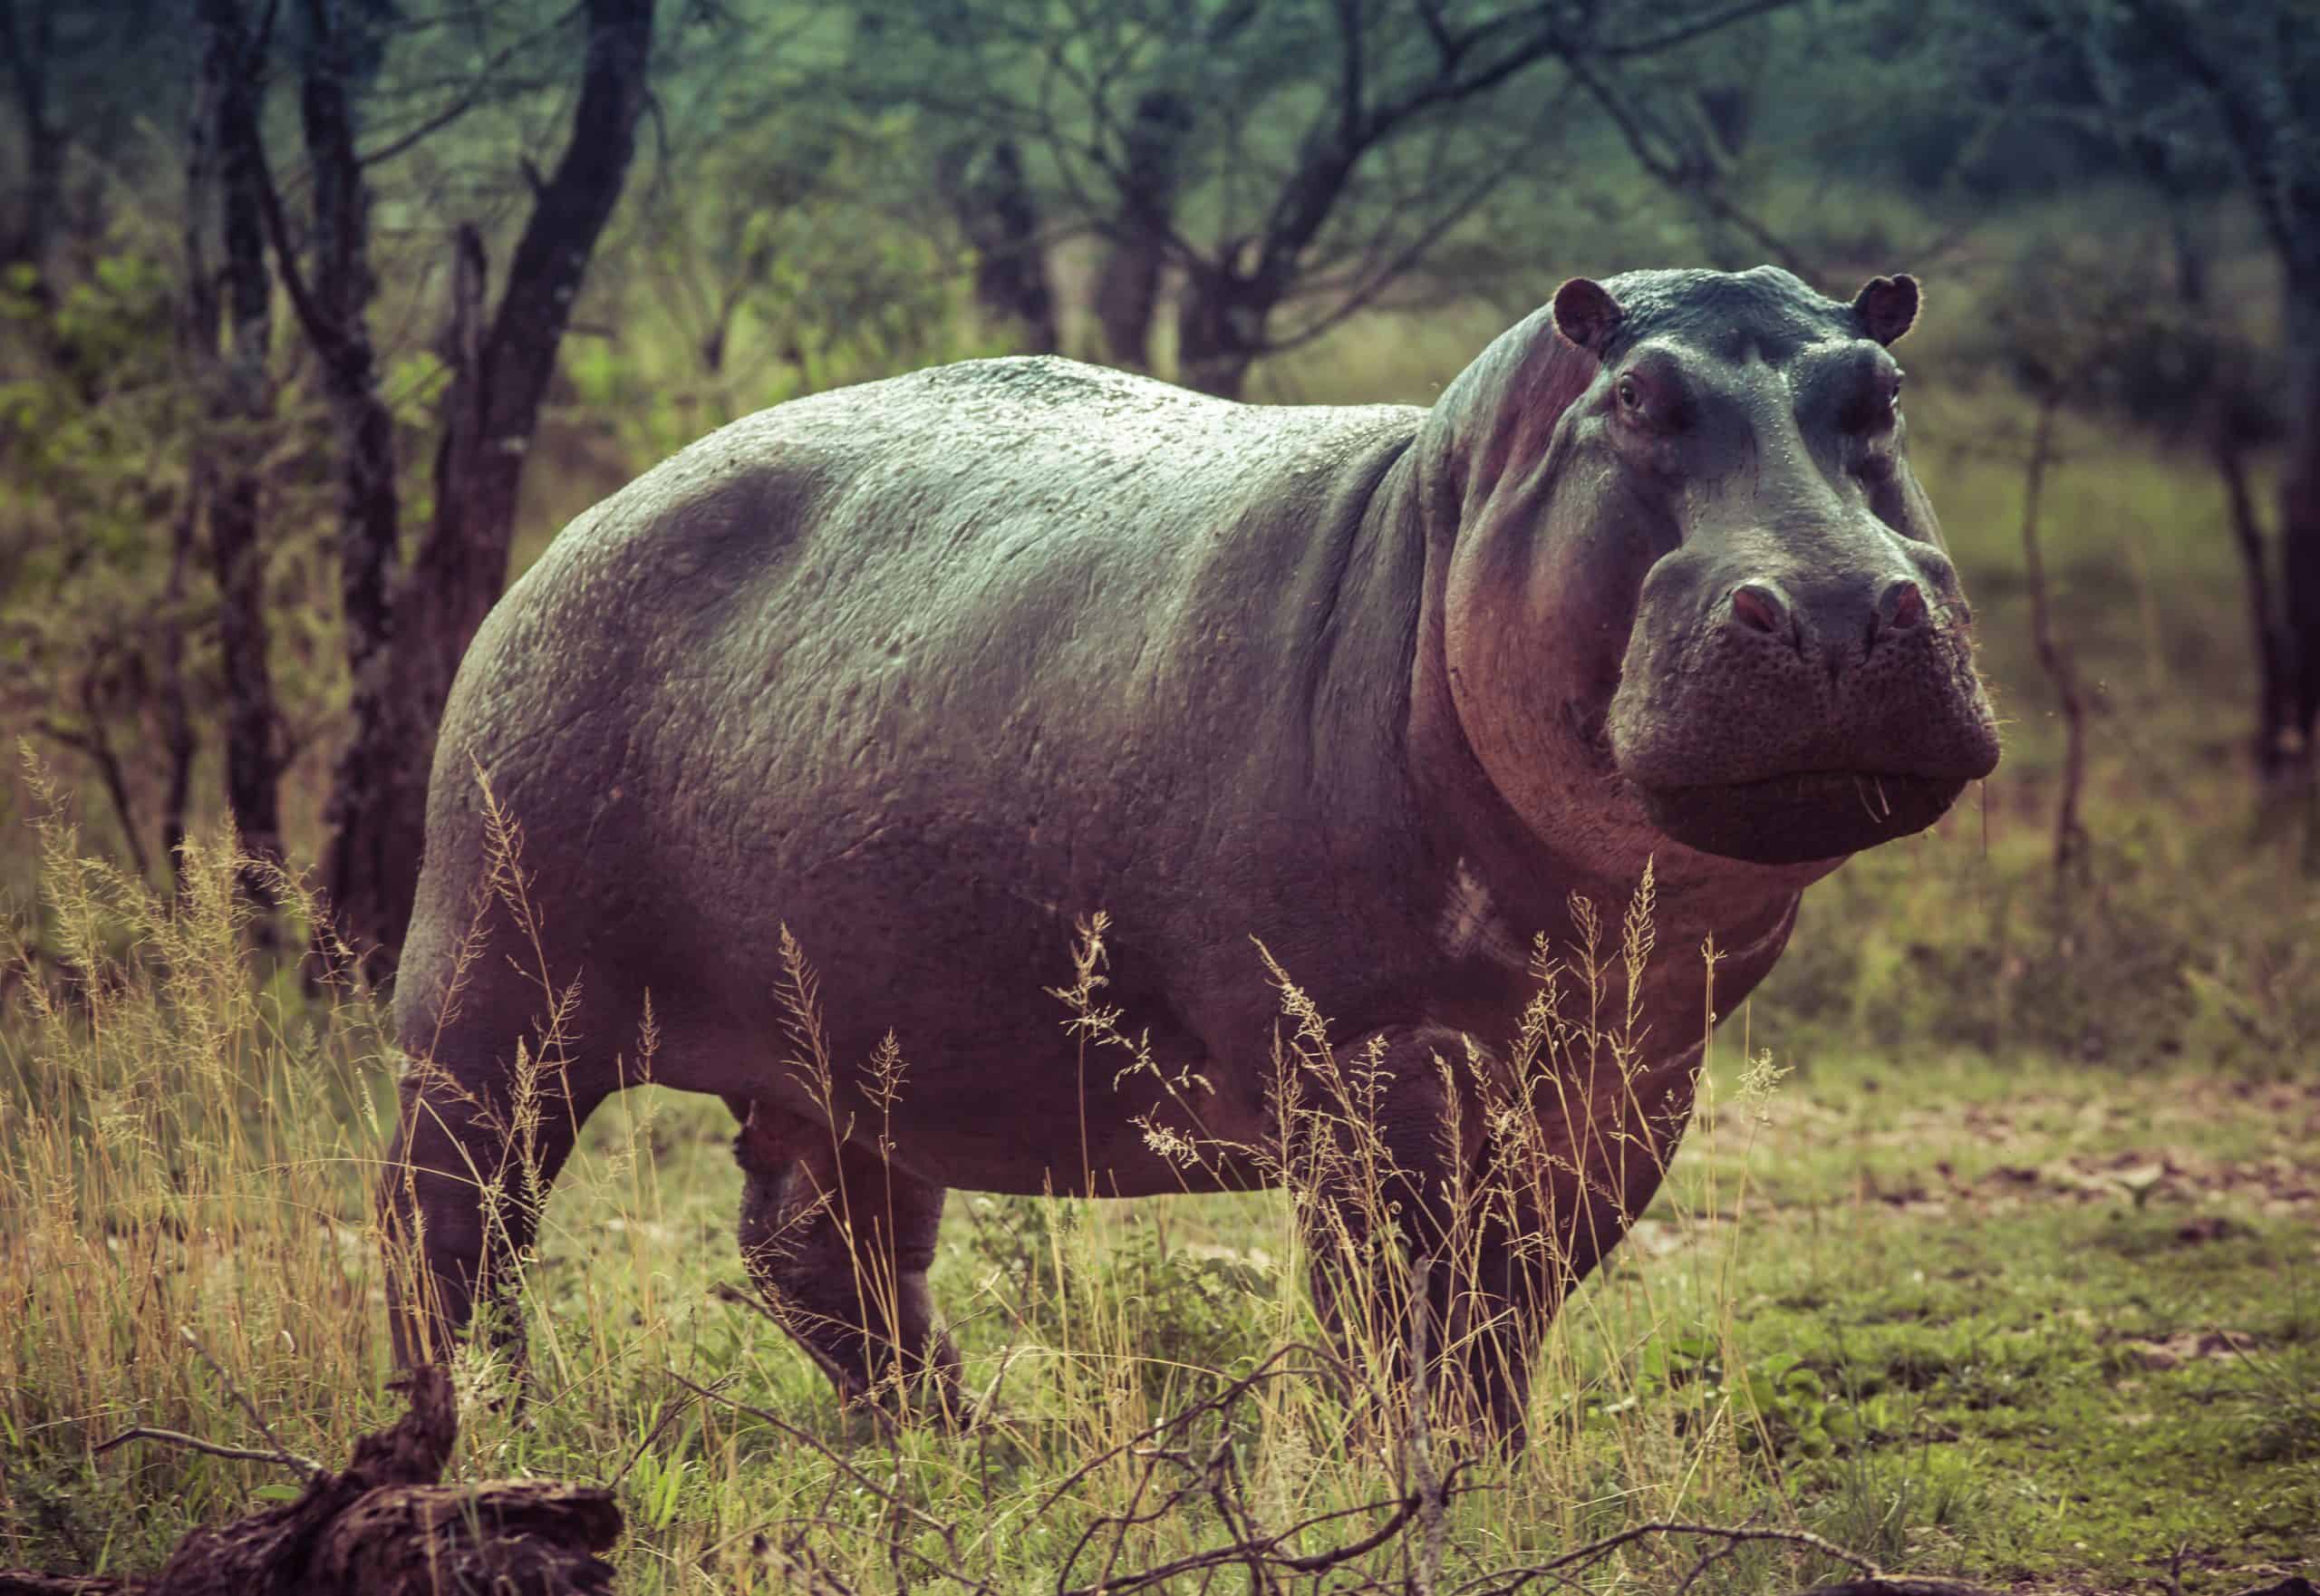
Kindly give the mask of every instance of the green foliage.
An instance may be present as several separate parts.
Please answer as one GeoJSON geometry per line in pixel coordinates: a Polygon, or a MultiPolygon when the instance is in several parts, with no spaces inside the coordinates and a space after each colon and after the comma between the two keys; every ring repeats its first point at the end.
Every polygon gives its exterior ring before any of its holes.
{"type": "MultiPolygon", "coordinates": [[[[0,587],[10,598],[0,616],[0,726],[92,750],[138,740],[164,667],[160,653],[168,630],[198,628],[198,605],[189,587],[170,585],[174,522],[184,513],[189,454],[201,425],[201,394],[188,382],[176,340],[176,284],[145,255],[109,255],[49,302],[25,268],[0,283],[0,587]]],[[[198,653],[190,668],[198,685],[202,662],[198,653]]]]}
{"type": "Polygon", "coordinates": [[[1764,1449],[1784,1459],[1827,1459],[1863,1435],[1863,1426],[1851,1401],[1832,1394],[1820,1371],[1793,1354],[1778,1352],[1735,1361],[1726,1344],[1708,1336],[1695,1333],[1665,1337],[1645,1345],[1622,1394],[1614,1399],[1600,1388],[1581,1394],[1576,1410],[1578,1420],[1587,1429],[1610,1432],[1646,1406],[1661,1408],[1677,1434],[1690,1434],[1728,1422],[1743,1453],[1764,1449]]]}
{"type": "Polygon", "coordinates": [[[281,394],[275,414],[259,422],[226,417],[183,325],[182,285],[174,273],[139,247],[103,256],[49,304],[20,275],[0,293],[0,586],[10,597],[0,615],[0,730],[39,736],[125,769],[116,809],[158,783],[164,761],[160,697],[175,678],[195,725],[214,724],[224,713],[217,656],[215,587],[195,486],[196,464],[234,457],[258,460],[266,538],[265,581],[283,744],[305,741],[343,687],[329,602],[336,576],[321,563],[329,492],[306,446],[324,423],[295,388],[281,394]]]}
{"type": "Polygon", "coordinates": [[[604,429],[617,455],[638,470],[740,416],[808,393],[1006,349],[976,324],[971,307],[971,264],[927,196],[897,191],[896,172],[908,169],[914,131],[902,118],[860,121],[819,116],[809,138],[776,140],[770,149],[718,152],[689,185],[653,195],[603,273],[599,295],[621,304],[616,334],[568,343],[565,363],[583,425],[604,429]]]}
{"type": "Polygon", "coordinates": [[[9,605],[6,656],[13,663],[27,661],[44,643],[26,630],[66,609],[102,614],[120,591],[77,592],[74,583],[145,574],[166,538],[168,517],[183,488],[182,440],[194,423],[199,399],[187,385],[174,344],[174,285],[151,261],[132,255],[106,257],[50,306],[33,293],[34,282],[21,267],[0,285],[0,583],[14,595],[41,595],[48,603],[9,605]]]}
{"type": "Polygon", "coordinates": [[[984,1288],[1019,1337],[1052,1347],[1070,1344],[1074,1326],[1111,1316],[1134,1347],[1133,1372],[1148,1399],[1162,1409],[1213,1388],[1222,1378],[1247,1372],[1270,1349],[1266,1336],[1281,1323],[1282,1275],[1273,1257],[1262,1247],[1236,1248],[1173,1237],[1165,1216],[1148,1221],[1131,1216],[1091,1237],[1088,1202],[975,1195],[963,1200],[975,1254],[990,1272],[984,1288]]]}

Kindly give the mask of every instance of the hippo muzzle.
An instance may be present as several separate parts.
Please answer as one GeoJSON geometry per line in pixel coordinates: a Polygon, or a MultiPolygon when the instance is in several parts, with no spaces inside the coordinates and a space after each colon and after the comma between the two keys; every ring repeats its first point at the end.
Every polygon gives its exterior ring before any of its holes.
{"type": "Polygon", "coordinates": [[[1946,555],[1886,536],[1873,539],[1876,557],[1815,573],[1810,560],[1673,556],[1651,572],[1607,726],[1614,761],[1656,827],[1686,846],[1756,863],[1782,865],[1839,857],[1925,828],[1945,814],[1969,781],[1989,775],[2000,757],[1994,712],[1973,664],[1967,610],[1946,555]]]}

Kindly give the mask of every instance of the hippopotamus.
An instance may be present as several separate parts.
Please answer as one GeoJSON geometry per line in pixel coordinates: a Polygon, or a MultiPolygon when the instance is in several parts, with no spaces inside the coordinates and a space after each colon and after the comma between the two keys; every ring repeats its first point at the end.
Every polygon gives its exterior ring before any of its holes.
{"type": "MultiPolygon", "coordinates": [[[[1917,282],[1880,276],[1843,302],[1763,266],[1576,278],[1480,353],[1429,408],[1243,405],[1055,357],[975,360],[788,401],[716,430],[578,517],[498,603],[464,658],[440,728],[417,901],[393,994],[406,1076],[382,1210],[417,1262],[390,1306],[401,1358],[432,1358],[503,1288],[546,1187],[594,1108],[638,1079],[723,1098],[740,1119],[743,1253],[768,1302],[844,1395],[951,1389],[957,1364],[925,1285],[947,1190],[1119,1197],[1265,1185],[1283,1166],[1246,1155],[1281,1132],[1281,971],[1328,1022],[1324,1059],[1361,1059],[1400,1233],[1355,1262],[1406,1277],[1404,1301],[1449,1321],[1441,1289],[1413,1273],[1457,1225],[1476,1238],[1445,1372],[1502,1430],[1518,1426],[1540,1330],[1654,1195],[1689,1115],[1707,1018],[1744,998],[1781,956],[1805,888],[1857,852],[1926,828],[2000,757],[1958,576],[1906,454],[1896,343],[1918,316],[1917,282]],[[1648,869],[1659,957],[1627,996],[1629,1045],[1615,1080],[1558,1079],[1489,1107],[1487,1078],[1540,984],[1532,952],[1580,938],[1585,904],[1627,904],[1648,869]],[[1103,1001],[1146,1049],[1143,1068],[1094,1062],[1057,996],[1096,913],[1107,914],[1103,1001]],[[1536,1144],[1540,1195],[1477,1224],[1454,1211],[1520,1135],[1536,1144]]],[[[1329,1193],[1314,1200],[1316,1294],[1340,1299],[1349,1254],[1329,1193]]]]}

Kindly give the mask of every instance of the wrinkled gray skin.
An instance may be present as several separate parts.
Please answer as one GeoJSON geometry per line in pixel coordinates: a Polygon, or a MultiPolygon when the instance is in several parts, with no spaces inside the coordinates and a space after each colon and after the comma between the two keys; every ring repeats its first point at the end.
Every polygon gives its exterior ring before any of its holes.
{"type": "MultiPolygon", "coordinates": [[[[1580,279],[1487,349],[1431,409],[1242,406],[1053,358],[972,362],[781,405],[705,439],[578,519],[494,610],[458,674],[432,779],[426,860],[396,997],[401,1044],[414,1060],[384,1207],[400,1225],[421,1217],[435,1311],[397,1300],[400,1352],[423,1357],[496,1283],[471,1169],[504,1163],[482,1116],[508,1103],[513,1050],[542,1017],[537,966],[579,987],[564,1070],[532,1149],[552,1176],[581,1121],[632,1072],[649,992],[659,1083],[723,1096],[741,1117],[749,1263],[844,1394],[899,1370],[946,1384],[955,1361],[924,1291],[944,1190],[1132,1195],[1262,1180],[1229,1146],[1265,1143],[1277,1001],[1251,943],[1260,938],[1326,1013],[1343,1049],[1385,1037],[1394,1074],[1384,1114],[1415,1247],[1438,1231],[1447,1178],[1477,1181],[1493,1154],[1467,1080],[1447,1088],[1429,1059],[1514,1033],[1532,933],[1569,938],[1569,894],[1619,909],[1654,860],[1661,962],[1644,987],[1647,1059],[1630,1088],[1574,1082],[1541,1114],[1566,1170],[1526,1236],[1494,1232],[1484,1263],[1501,1335],[1466,1370],[1497,1423],[1518,1425],[1529,1353],[1549,1313],[1648,1202],[1689,1111],[1705,1001],[1699,944],[1723,949],[1714,1002],[1728,1010],[1779,956],[1803,888],[1855,851],[1925,827],[1998,758],[1956,575],[1902,452],[1891,342],[1916,314],[1914,282],[1878,278],[1849,306],[1766,268],[1580,279]],[[1110,1001],[1167,1067],[1192,1066],[1212,1088],[1176,1102],[1148,1077],[1081,1079],[1051,986],[1068,984],[1075,919],[1111,914],[1110,1001]],[[799,1082],[778,989],[783,923],[817,969],[837,1087],[836,1133],[799,1082]],[[543,947],[488,900],[478,768],[521,834],[543,947]],[[891,1027],[910,1068],[888,1123],[864,1093],[860,1066],[891,1027]],[[1140,1118],[1208,1142],[1213,1167],[1184,1171],[1147,1147],[1140,1118]],[[900,1278],[894,1311],[860,1304],[847,1242],[900,1278]],[[469,927],[481,932],[455,1005],[445,998],[469,927]]],[[[525,1242],[531,1217],[515,1193],[507,1229],[525,1242]]]]}

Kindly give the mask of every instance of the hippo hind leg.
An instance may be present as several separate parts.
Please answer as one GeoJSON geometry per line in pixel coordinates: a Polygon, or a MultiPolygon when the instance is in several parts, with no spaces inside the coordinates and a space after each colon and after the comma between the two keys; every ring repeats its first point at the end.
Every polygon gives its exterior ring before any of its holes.
{"type": "Polygon", "coordinates": [[[744,1262],[777,1322],[809,1354],[846,1403],[903,1396],[942,1422],[962,1422],[966,1416],[958,1387],[959,1356],[937,1323],[927,1282],[946,1192],[896,1171],[873,1150],[832,1141],[827,1128],[761,1101],[749,1105],[735,1151],[745,1178],[739,1236],[744,1262]]]}
{"type": "Polygon", "coordinates": [[[391,1337],[396,1362],[403,1368],[447,1359],[456,1340],[479,1318],[487,1340],[521,1359],[525,1336],[515,1296],[518,1262],[533,1245],[546,1196],[575,1144],[580,1127],[612,1088],[582,1067],[520,1071],[486,1049],[469,1058],[447,1048],[441,1057],[417,1056],[402,1080],[396,1135],[377,1195],[378,1208],[392,1251],[388,1276],[391,1337]]]}

